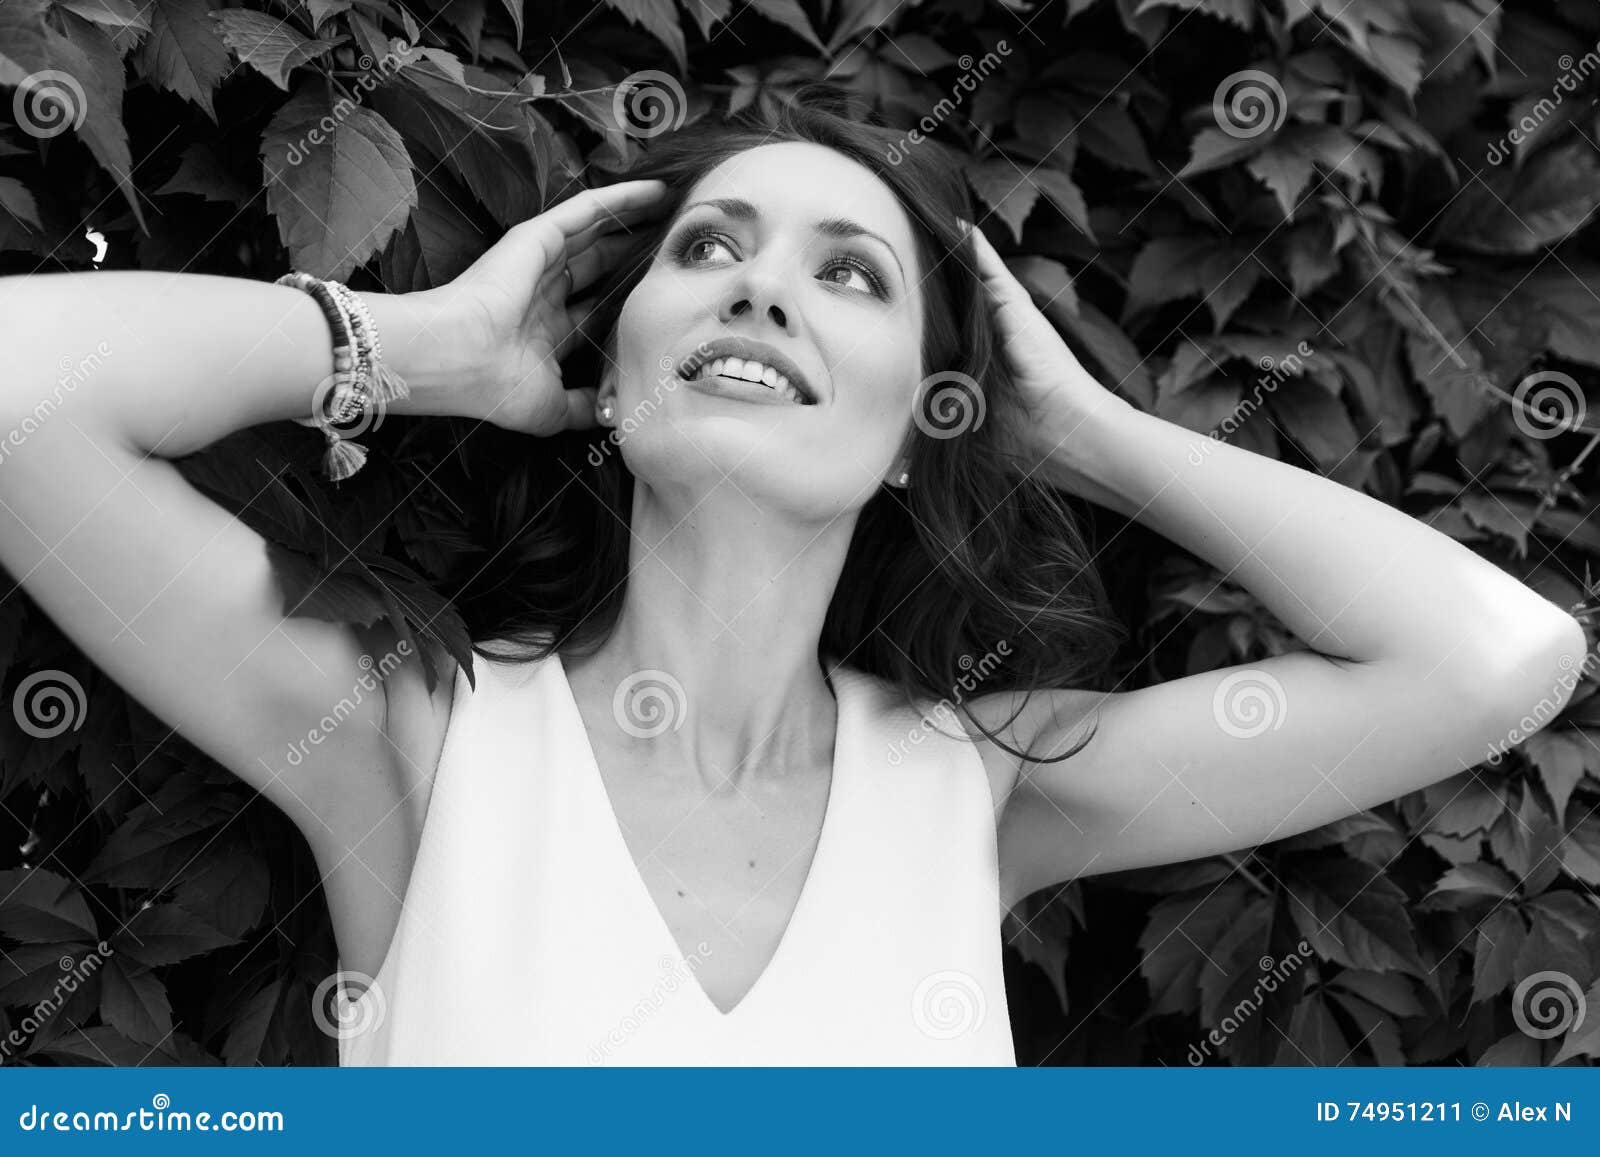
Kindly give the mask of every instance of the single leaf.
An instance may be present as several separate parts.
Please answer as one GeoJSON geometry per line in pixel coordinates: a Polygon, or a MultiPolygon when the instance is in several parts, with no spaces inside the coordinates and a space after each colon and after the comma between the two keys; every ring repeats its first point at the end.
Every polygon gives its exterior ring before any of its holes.
{"type": "Polygon", "coordinates": [[[131,1068],[174,1065],[178,1063],[175,1057],[161,1048],[131,1040],[112,1027],[96,1026],[88,1028],[76,1028],[49,1043],[46,1047],[28,1054],[66,1065],[99,1065],[131,1068]]]}
{"type": "Polygon", "coordinates": [[[148,966],[169,964],[237,942],[237,938],[228,936],[207,925],[196,916],[176,904],[166,903],[152,905],[135,913],[126,926],[112,941],[112,947],[119,953],[148,966]]]}
{"type": "Polygon", "coordinates": [[[156,190],[156,195],[195,194],[210,202],[241,204],[251,196],[251,191],[240,179],[226,169],[214,149],[198,141],[189,143],[180,160],[179,167],[163,186],[156,190]]]}
{"type": "Polygon", "coordinates": [[[1405,895],[1392,881],[1369,866],[1347,860],[1307,859],[1296,856],[1285,877],[1292,896],[1291,910],[1302,934],[1319,955],[1351,967],[1380,971],[1406,970],[1419,975],[1425,971],[1416,946],[1414,929],[1405,895]]]}
{"type": "Polygon", "coordinates": [[[668,48],[680,76],[688,71],[685,41],[674,0],[605,0],[606,4],[620,13],[631,23],[643,28],[668,48]]]}
{"type": "Polygon", "coordinates": [[[96,924],[83,895],[72,881],[43,868],[27,868],[0,872],[0,933],[24,941],[41,942],[85,937],[93,941],[98,934],[96,924]]]}
{"type": "Polygon", "coordinates": [[[1600,1010],[1600,981],[1596,981],[1583,995],[1587,1015],[1562,1038],[1560,1047],[1549,1063],[1553,1066],[1561,1065],[1573,1057],[1582,1056],[1600,1058],[1600,1014],[1595,1010],[1600,1010]]]}
{"type": "Polygon", "coordinates": [[[1007,226],[1015,240],[1020,243],[1023,224],[1040,195],[1040,186],[1031,179],[1026,171],[1009,161],[987,161],[967,169],[968,179],[982,202],[995,212],[1007,226]]]}
{"type": "Polygon", "coordinates": [[[265,13],[240,8],[223,10],[212,14],[220,26],[222,41],[239,56],[241,61],[249,64],[285,91],[289,89],[288,74],[295,68],[327,52],[338,42],[307,39],[286,21],[265,13]]]}
{"type": "Polygon", "coordinates": [[[1187,178],[1227,166],[1262,151],[1270,140],[1270,136],[1240,138],[1213,127],[1201,130],[1191,143],[1191,157],[1178,174],[1178,178],[1187,178]]]}
{"type": "Polygon", "coordinates": [[[1561,866],[1568,874],[1590,886],[1600,886],[1600,820],[1593,816],[1587,816],[1569,832],[1560,849],[1561,866]]]}
{"type": "Polygon", "coordinates": [[[29,189],[17,178],[0,176],[0,207],[20,222],[34,230],[42,229],[37,202],[29,189]]]}
{"type": "Polygon", "coordinates": [[[1167,1013],[1195,1011],[1198,1001],[1198,985],[1202,970],[1211,966],[1204,956],[1256,895],[1242,880],[1234,878],[1199,893],[1175,896],[1154,906],[1138,942],[1141,955],[1139,970],[1149,986],[1150,1000],[1140,1019],[1167,1013]]]}
{"type": "Polygon", "coordinates": [[[1555,815],[1564,816],[1572,793],[1598,754],[1590,743],[1580,737],[1575,729],[1556,730],[1546,727],[1530,735],[1522,744],[1522,749],[1537,770],[1543,783],[1553,802],[1555,815]]]}
{"type": "Polygon", "coordinates": [[[143,33],[150,30],[150,23],[146,14],[147,4],[137,4],[132,0],[53,0],[54,6],[72,12],[88,21],[114,29],[128,29],[143,33]]]}
{"type": "Polygon", "coordinates": [[[1415,994],[1413,982],[1401,974],[1352,969],[1344,969],[1330,983],[1331,987],[1344,989],[1360,996],[1368,1002],[1400,1018],[1425,1015],[1425,1009],[1415,994]]]}
{"type": "Polygon", "coordinates": [[[1441,893],[1452,893],[1501,899],[1513,895],[1517,888],[1517,881],[1502,869],[1492,863],[1479,862],[1455,866],[1443,874],[1428,895],[1432,896],[1441,893]]]}
{"type": "Polygon", "coordinates": [[[269,210],[274,214],[294,266],[316,276],[343,279],[388,243],[393,233],[404,225],[417,200],[411,160],[399,135],[377,112],[362,106],[342,107],[336,117],[324,84],[309,78],[270,121],[261,146],[269,210]],[[330,131],[322,128],[325,118],[334,125],[330,131]]]}
{"type": "Polygon", "coordinates": [[[253,1066],[258,1063],[267,1031],[279,1004],[283,988],[282,980],[274,980],[252,996],[229,1022],[228,1034],[222,1050],[222,1058],[230,1066],[253,1066]]]}
{"type": "Polygon", "coordinates": [[[1053,205],[1093,243],[1095,239],[1090,225],[1088,208],[1082,192],[1065,172],[1048,166],[1041,166],[1033,171],[1030,177],[1053,205]]]}
{"type": "Polygon", "coordinates": [[[153,1045],[163,1042],[173,1029],[172,1011],[165,987],[151,970],[131,966],[123,958],[112,958],[102,974],[101,1013],[105,1023],[131,1040],[153,1045]]]}
{"type": "Polygon", "coordinates": [[[213,92],[230,70],[227,48],[211,15],[209,0],[149,0],[150,32],[138,49],[141,71],[153,83],[197,105],[215,122],[213,92]]]}
{"type": "Polygon", "coordinates": [[[1527,937],[1527,930],[1522,918],[1513,908],[1502,906],[1492,911],[1478,927],[1473,958],[1472,1004],[1497,995],[1510,984],[1516,972],[1516,962],[1527,937]]]}

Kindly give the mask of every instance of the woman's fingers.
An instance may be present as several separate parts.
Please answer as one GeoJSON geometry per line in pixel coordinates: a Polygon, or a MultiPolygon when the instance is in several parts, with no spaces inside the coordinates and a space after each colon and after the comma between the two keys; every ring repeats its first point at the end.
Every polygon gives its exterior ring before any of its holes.
{"type": "Polygon", "coordinates": [[[565,266],[572,271],[572,280],[567,292],[569,299],[576,293],[585,289],[598,279],[601,274],[613,268],[619,260],[637,244],[637,238],[628,234],[611,234],[600,238],[577,253],[568,255],[565,266]]]}
{"type": "Polygon", "coordinates": [[[1031,297],[1005,264],[981,229],[958,217],[959,222],[964,226],[973,245],[978,265],[978,273],[984,284],[1003,301],[1019,293],[1031,303],[1031,297]]]}
{"type": "Polygon", "coordinates": [[[594,226],[622,223],[619,219],[629,215],[635,220],[661,205],[666,186],[663,181],[651,179],[625,182],[581,192],[542,214],[541,218],[556,226],[570,246],[572,239],[594,226]]]}
{"type": "Polygon", "coordinates": [[[557,361],[563,361],[586,338],[593,340],[598,336],[592,332],[597,323],[598,301],[592,297],[568,305],[559,315],[560,320],[558,330],[555,336],[554,350],[557,361]]]}
{"type": "Polygon", "coordinates": [[[599,423],[594,411],[597,395],[597,387],[580,387],[563,389],[567,406],[567,413],[563,429],[578,430],[596,428],[599,423]]]}

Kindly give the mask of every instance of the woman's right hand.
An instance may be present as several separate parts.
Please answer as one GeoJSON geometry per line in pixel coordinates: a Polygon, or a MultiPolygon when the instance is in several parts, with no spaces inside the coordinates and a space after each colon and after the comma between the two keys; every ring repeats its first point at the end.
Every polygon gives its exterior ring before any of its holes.
{"type": "Polygon", "coordinates": [[[666,187],[661,180],[637,180],[584,191],[515,226],[450,283],[422,293],[440,310],[463,320],[459,330],[474,347],[471,414],[505,428],[540,436],[594,426],[595,385],[566,389],[559,362],[582,336],[584,323],[598,303],[572,301],[636,242],[627,227],[658,215],[666,187]]]}

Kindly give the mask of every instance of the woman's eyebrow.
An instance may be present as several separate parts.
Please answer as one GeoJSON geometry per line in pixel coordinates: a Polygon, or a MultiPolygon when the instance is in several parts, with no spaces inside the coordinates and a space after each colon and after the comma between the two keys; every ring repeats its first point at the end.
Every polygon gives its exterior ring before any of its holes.
{"type": "MultiPolygon", "coordinates": [[[[840,239],[846,239],[859,236],[871,237],[887,248],[899,267],[902,279],[907,277],[895,247],[883,236],[848,218],[831,216],[817,221],[814,227],[824,235],[840,239]]],[[[750,222],[759,220],[760,212],[752,202],[742,198],[713,198],[684,205],[679,213],[680,217],[691,209],[702,205],[712,207],[735,220],[750,222]]]]}

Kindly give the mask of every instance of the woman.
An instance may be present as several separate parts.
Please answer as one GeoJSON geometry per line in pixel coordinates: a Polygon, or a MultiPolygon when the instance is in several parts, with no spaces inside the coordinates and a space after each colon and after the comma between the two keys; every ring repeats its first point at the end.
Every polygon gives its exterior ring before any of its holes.
{"type": "Polygon", "coordinates": [[[997,940],[1001,911],[1034,890],[1102,872],[1206,856],[1286,837],[1391,799],[1476,763],[1587,645],[1577,621],[1449,538],[1356,491],[1141,413],[1090,378],[977,229],[960,173],[925,147],[888,163],[894,133],[809,94],[782,109],[662,138],[633,178],[579,194],[512,230],[449,286],[407,295],[364,294],[388,364],[411,388],[391,413],[476,418],[524,435],[528,460],[569,462],[559,493],[507,498],[530,524],[509,546],[527,562],[520,591],[478,592],[473,670],[428,685],[419,656],[383,630],[284,616],[262,539],[188,486],[169,462],[245,426],[303,416],[330,367],[329,325],[312,297],[286,285],[145,273],[44,276],[5,284],[6,418],[31,414],[62,359],[109,347],[97,370],[12,450],[0,472],[0,560],[86,653],[137,698],[293,818],[311,844],[326,886],[343,972],[366,985],[339,1040],[344,1064],[1014,1064],[997,940]],[[1238,579],[1305,641],[1308,649],[1137,690],[1092,691],[1118,635],[1062,493],[1133,516],[1238,579]],[[376,661],[385,686],[332,731],[297,745],[376,661]],[[564,382],[559,360],[593,342],[604,352],[593,380],[564,382]]]}

